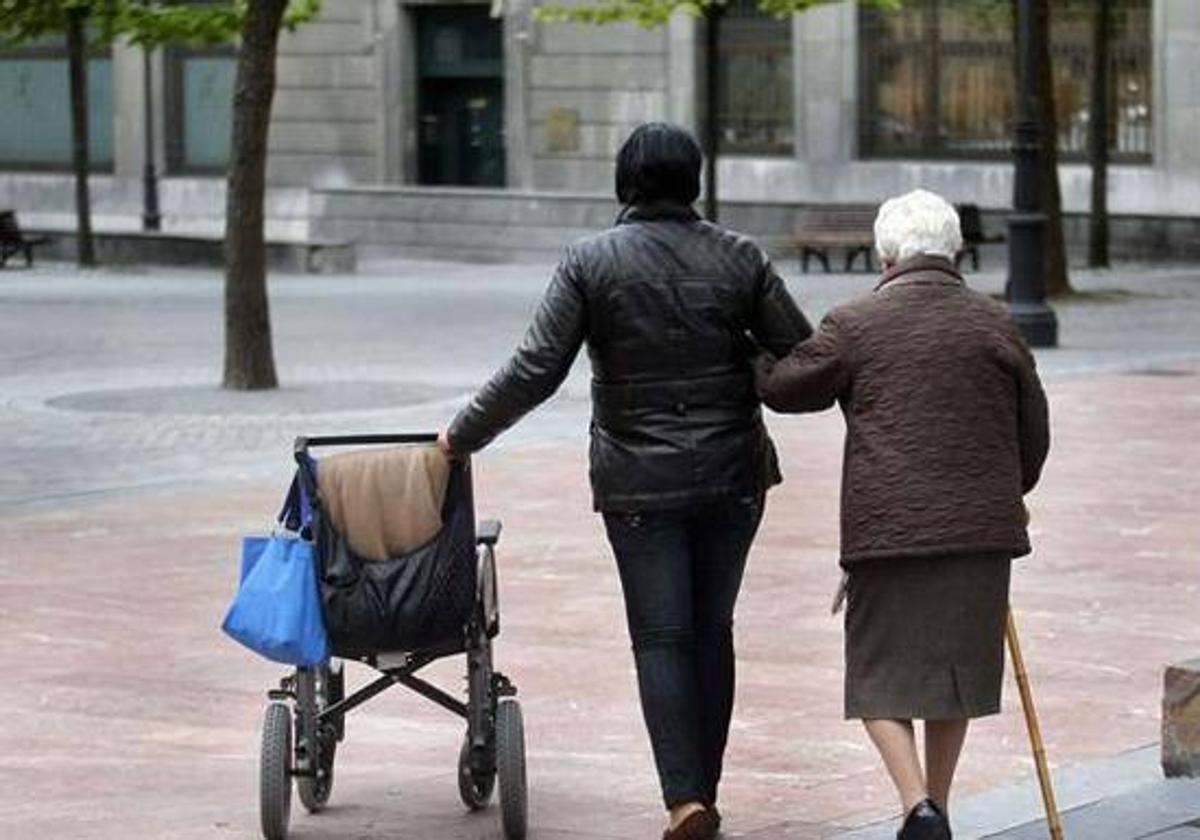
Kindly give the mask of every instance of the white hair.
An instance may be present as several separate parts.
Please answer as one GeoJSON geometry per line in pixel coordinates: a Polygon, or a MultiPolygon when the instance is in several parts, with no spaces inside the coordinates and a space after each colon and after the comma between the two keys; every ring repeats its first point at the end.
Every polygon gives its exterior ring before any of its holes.
{"type": "Polygon", "coordinates": [[[875,248],[882,263],[894,264],[922,254],[945,257],[953,261],[962,247],[962,237],[958,213],[950,203],[940,196],[927,190],[918,189],[887,201],[880,207],[874,225],[875,248]]]}

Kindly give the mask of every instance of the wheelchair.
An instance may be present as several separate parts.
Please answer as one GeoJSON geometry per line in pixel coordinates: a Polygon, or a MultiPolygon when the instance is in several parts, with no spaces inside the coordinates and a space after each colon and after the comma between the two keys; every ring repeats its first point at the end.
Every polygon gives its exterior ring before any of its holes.
{"type": "MultiPolygon", "coordinates": [[[[425,552],[394,561],[434,563],[433,573],[444,573],[439,603],[431,606],[412,645],[384,650],[371,649],[371,634],[339,625],[347,611],[337,609],[338,586],[347,586],[344,566],[347,561],[332,525],[318,514],[314,517],[311,536],[317,548],[323,585],[342,574],[325,598],[325,616],[334,656],[326,666],[296,668],[268,692],[261,741],[259,792],[261,829],[266,840],[282,840],[288,835],[293,783],[305,810],[316,815],[328,805],[334,784],[336,749],[345,736],[347,714],[393,686],[400,685],[465,720],[465,731],[457,761],[458,794],[468,810],[487,808],[498,783],[501,824],[505,838],[524,839],[527,829],[527,787],[523,719],[515,685],[494,667],[492,641],[500,629],[495,551],[502,529],[498,520],[475,523],[469,458],[454,462],[446,501],[447,525],[425,552]],[[419,677],[420,670],[438,659],[465,654],[467,685],[465,701],[419,677]],[[378,678],[347,696],[343,662],[358,661],[378,671],[378,678]],[[448,548],[437,543],[458,540],[448,548]]],[[[320,447],[433,444],[435,434],[299,437],[293,447],[300,477],[314,490],[316,462],[309,450],[320,447]]],[[[350,585],[372,586],[371,570],[357,567],[350,585]]],[[[407,630],[392,626],[388,637],[403,642],[407,630]]]]}

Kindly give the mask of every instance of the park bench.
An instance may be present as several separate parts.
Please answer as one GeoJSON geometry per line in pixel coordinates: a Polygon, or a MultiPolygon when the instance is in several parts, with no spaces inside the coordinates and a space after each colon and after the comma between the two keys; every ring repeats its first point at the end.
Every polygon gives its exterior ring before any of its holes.
{"type": "Polygon", "coordinates": [[[5,265],[9,257],[24,252],[26,264],[31,267],[33,263],[33,257],[32,250],[34,246],[46,244],[50,240],[46,237],[30,237],[23,234],[18,224],[15,212],[11,210],[0,210],[0,268],[5,265]]]}
{"type": "Polygon", "coordinates": [[[834,248],[846,248],[845,271],[850,272],[857,258],[862,255],[865,270],[871,270],[874,239],[873,226],[877,208],[873,205],[827,205],[808,208],[804,210],[791,238],[791,246],[799,251],[802,270],[808,272],[810,258],[815,257],[820,261],[826,272],[830,272],[829,251],[834,248]]]}
{"type": "MultiPolygon", "coordinates": [[[[830,272],[829,251],[834,248],[846,249],[844,271],[850,272],[858,258],[862,257],[865,270],[873,270],[874,222],[877,209],[874,205],[829,205],[805,209],[788,245],[799,252],[802,270],[808,272],[810,258],[817,257],[826,271],[830,272]]],[[[961,204],[956,206],[960,218],[963,246],[955,261],[957,267],[969,254],[973,269],[978,270],[980,265],[979,245],[1002,242],[1006,240],[1002,234],[988,235],[984,229],[979,206],[972,204],[961,204]]]]}

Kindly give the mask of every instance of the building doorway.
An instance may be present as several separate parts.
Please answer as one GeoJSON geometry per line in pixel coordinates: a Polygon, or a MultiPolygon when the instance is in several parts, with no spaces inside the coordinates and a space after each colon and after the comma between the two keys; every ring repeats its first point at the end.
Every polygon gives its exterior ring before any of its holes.
{"type": "Polygon", "coordinates": [[[505,184],[503,42],[501,20],[491,18],[487,4],[423,6],[415,8],[418,55],[417,67],[419,135],[418,152],[418,177],[420,184],[501,187],[505,184]]]}

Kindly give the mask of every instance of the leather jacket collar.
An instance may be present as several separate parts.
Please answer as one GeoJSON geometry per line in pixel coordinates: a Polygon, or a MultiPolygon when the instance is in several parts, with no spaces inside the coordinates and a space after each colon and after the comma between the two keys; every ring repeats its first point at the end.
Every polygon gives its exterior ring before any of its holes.
{"type": "Polygon", "coordinates": [[[699,221],[700,217],[692,207],[682,205],[671,202],[651,202],[642,204],[628,205],[622,208],[616,219],[617,225],[633,222],[656,221],[699,221]]]}
{"type": "Polygon", "coordinates": [[[964,283],[964,279],[949,259],[939,256],[921,254],[900,262],[885,271],[880,281],[875,288],[876,292],[891,283],[905,277],[905,282],[921,282],[951,285],[964,283]],[[911,276],[917,274],[925,275],[921,277],[911,276]]]}

